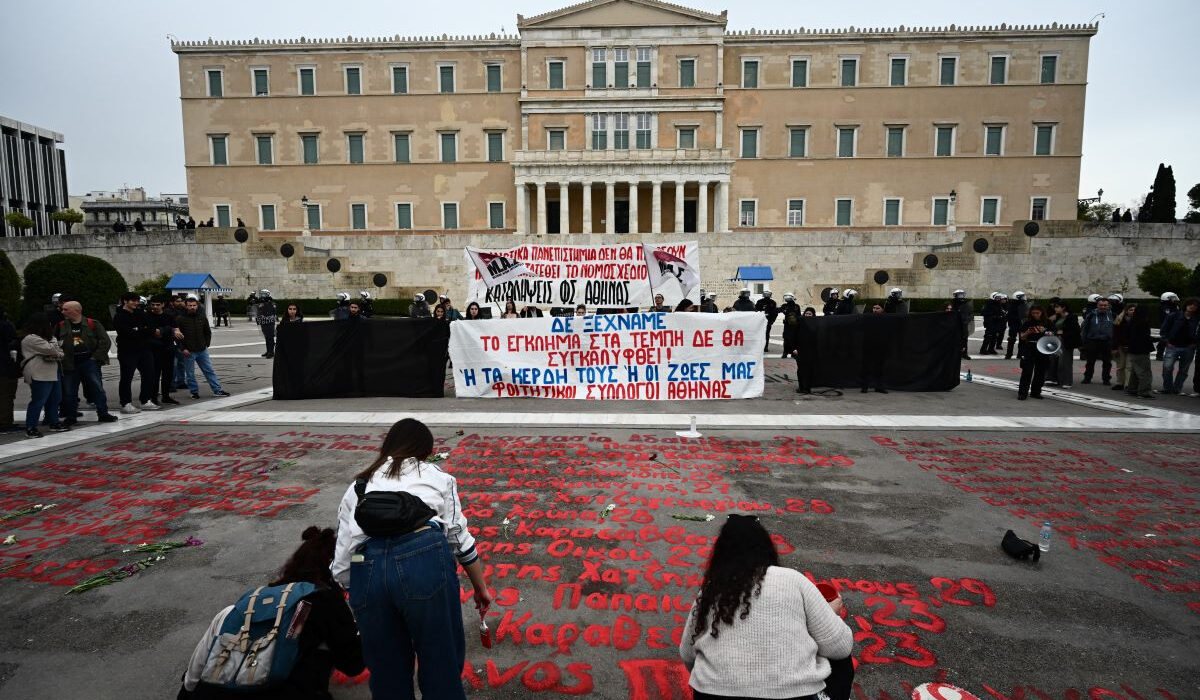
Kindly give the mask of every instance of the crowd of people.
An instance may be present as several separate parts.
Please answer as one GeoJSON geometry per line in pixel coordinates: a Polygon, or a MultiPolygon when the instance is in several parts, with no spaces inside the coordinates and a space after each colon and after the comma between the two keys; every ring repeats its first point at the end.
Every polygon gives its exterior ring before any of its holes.
{"type": "MultiPolygon", "coordinates": [[[[468,526],[454,477],[431,460],[435,443],[428,426],[410,417],[391,426],[375,458],[349,482],[337,509],[337,529],[306,528],[299,547],[271,582],[253,589],[218,612],[200,638],[188,662],[178,697],[182,700],[243,697],[327,700],[332,669],[354,677],[367,668],[372,697],[383,698],[427,698],[466,700],[461,678],[467,647],[457,568],[465,571],[480,620],[481,644],[490,644],[485,619],[493,601],[475,539],[468,526]],[[252,674],[235,673],[251,654],[291,639],[290,654],[263,652],[258,658],[265,667],[252,674]],[[261,601],[259,625],[254,627],[255,601],[261,601]]],[[[719,532],[679,642],[679,655],[691,673],[690,686],[696,699],[739,698],[849,699],[853,680],[853,634],[841,596],[823,591],[801,572],[783,565],[769,533],[756,516],[730,515],[719,532]],[[773,663],[762,654],[768,648],[787,663],[773,663]]]]}

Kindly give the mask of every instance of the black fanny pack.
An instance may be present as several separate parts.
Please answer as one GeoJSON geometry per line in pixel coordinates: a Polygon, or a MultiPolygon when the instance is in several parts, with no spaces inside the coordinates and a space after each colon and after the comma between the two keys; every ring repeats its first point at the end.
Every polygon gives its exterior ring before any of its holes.
{"type": "Polygon", "coordinates": [[[436,515],[435,511],[419,498],[411,493],[405,492],[378,491],[365,493],[366,481],[358,478],[355,482],[354,487],[358,500],[354,515],[356,521],[366,535],[373,537],[385,537],[409,533],[423,526],[436,515]]]}
{"type": "Polygon", "coordinates": [[[1001,544],[1002,549],[1010,556],[1016,559],[1023,561],[1032,558],[1033,563],[1039,561],[1040,557],[1040,551],[1038,546],[1017,536],[1012,530],[1007,530],[1001,544]]]}

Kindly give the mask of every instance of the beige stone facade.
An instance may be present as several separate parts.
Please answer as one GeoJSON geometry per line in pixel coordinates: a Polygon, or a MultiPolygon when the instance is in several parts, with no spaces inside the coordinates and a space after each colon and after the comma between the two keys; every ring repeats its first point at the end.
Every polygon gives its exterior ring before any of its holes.
{"type": "Polygon", "coordinates": [[[1097,26],[965,27],[730,32],[726,14],[714,15],[652,0],[594,0],[543,15],[518,18],[518,36],[209,42],[178,42],[186,169],[192,213],[197,219],[239,217],[258,229],[438,233],[453,229],[493,233],[719,233],[870,228],[933,232],[974,226],[995,227],[1030,218],[1073,219],[1078,188],[1089,43],[1097,26]]]}

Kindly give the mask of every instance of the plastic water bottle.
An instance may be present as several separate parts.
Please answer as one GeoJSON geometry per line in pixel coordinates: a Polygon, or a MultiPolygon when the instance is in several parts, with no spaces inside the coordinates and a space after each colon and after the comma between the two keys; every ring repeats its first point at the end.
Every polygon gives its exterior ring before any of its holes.
{"type": "Polygon", "coordinates": [[[973,380],[973,375],[971,370],[968,366],[967,371],[965,377],[965,381],[969,383],[974,381],[973,380]]]}
{"type": "Polygon", "coordinates": [[[1045,521],[1041,527],[1038,546],[1040,551],[1045,552],[1050,549],[1050,545],[1052,530],[1051,524],[1049,521],[1045,521]]]}

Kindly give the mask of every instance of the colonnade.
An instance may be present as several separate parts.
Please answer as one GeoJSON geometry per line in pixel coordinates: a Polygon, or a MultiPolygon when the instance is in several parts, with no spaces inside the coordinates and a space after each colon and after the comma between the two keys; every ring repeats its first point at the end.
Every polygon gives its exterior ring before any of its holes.
{"type": "Polygon", "coordinates": [[[559,233],[616,233],[617,185],[627,185],[629,194],[622,201],[628,201],[628,233],[685,233],[685,191],[695,185],[696,216],[694,230],[687,233],[723,232],[727,230],[728,212],[728,180],[653,180],[648,182],[612,179],[603,181],[549,180],[540,179],[517,183],[516,216],[516,230],[518,234],[530,233],[530,214],[536,214],[536,234],[548,233],[547,190],[557,190],[559,207],[559,233]],[[649,232],[640,230],[639,212],[640,196],[646,186],[651,190],[651,224],[649,232]],[[582,205],[581,230],[573,231],[571,225],[571,194],[579,191],[582,205]],[[601,188],[603,192],[602,230],[593,231],[594,216],[593,203],[595,193],[601,188]],[[664,230],[663,188],[673,188],[674,211],[664,230]],[[712,228],[708,220],[710,188],[714,189],[712,228]]]}

